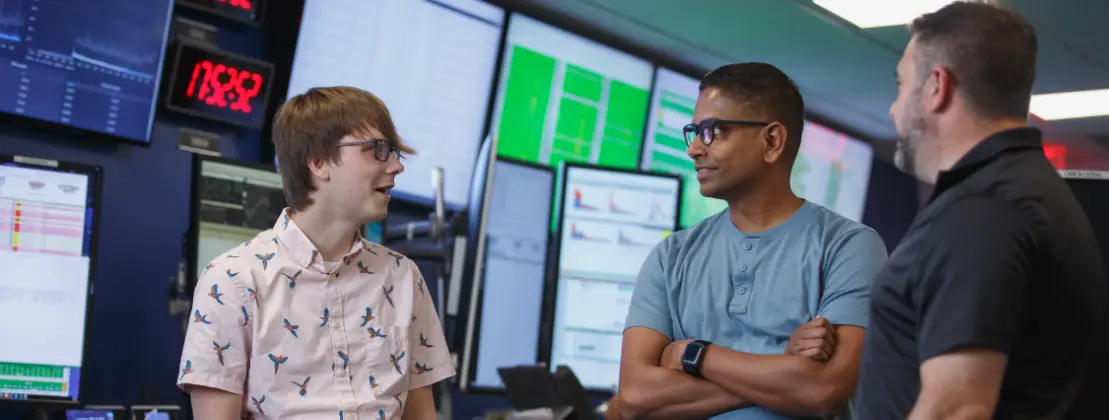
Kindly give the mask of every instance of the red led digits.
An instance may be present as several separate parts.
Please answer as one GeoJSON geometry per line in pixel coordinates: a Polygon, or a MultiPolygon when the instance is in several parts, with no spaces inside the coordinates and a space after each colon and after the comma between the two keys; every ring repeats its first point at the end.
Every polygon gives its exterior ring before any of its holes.
{"type": "Polygon", "coordinates": [[[228,4],[234,7],[238,7],[245,10],[252,10],[253,6],[249,0],[218,0],[219,3],[223,3],[228,4]]]}
{"type": "Polygon", "coordinates": [[[263,77],[259,74],[212,62],[208,60],[203,60],[195,63],[190,82],[185,93],[185,97],[194,97],[210,106],[220,108],[228,108],[234,111],[250,114],[253,110],[250,101],[257,96],[263,83],[263,77]]]}

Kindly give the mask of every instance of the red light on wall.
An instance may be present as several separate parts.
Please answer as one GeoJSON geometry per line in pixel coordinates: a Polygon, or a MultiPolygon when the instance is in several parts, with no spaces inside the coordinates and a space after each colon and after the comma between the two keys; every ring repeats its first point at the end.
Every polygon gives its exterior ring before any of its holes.
{"type": "Polygon", "coordinates": [[[1067,146],[1059,144],[1044,144],[1043,148],[1046,158],[1058,169],[1066,169],[1067,146]]]}
{"type": "Polygon", "coordinates": [[[249,11],[254,7],[249,0],[218,0],[219,3],[223,3],[249,11]]]}

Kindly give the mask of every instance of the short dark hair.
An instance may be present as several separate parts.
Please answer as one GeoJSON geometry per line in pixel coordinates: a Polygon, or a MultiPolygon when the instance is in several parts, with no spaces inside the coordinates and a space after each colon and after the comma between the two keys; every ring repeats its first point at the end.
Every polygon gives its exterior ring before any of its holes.
{"type": "Polygon", "coordinates": [[[939,64],[949,68],[968,102],[985,117],[1027,119],[1036,70],[1037,37],[1031,24],[1014,11],[1000,6],[980,2],[960,1],[948,5],[935,12],[920,16],[911,23],[910,30],[916,40],[918,67],[927,74],[933,65],[939,64]]]}
{"type": "Polygon", "coordinates": [[[766,113],[765,117],[782,124],[786,127],[788,134],[785,153],[790,161],[796,157],[799,151],[803,132],[805,115],[803,98],[798,88],[791,78],[778,68],[770,64],[758,62],[742,62],[723,65],[711,71],[702,78],[699,90],[703,91],[709,88],[719,89],[729,98],[738,103],[766,113]]]}
{"type": "Polygon", "coordinates": [[[314,202],[309,196],[315,189],[308,164],[309,160],[324,159],[333,162],[339,162],[339,142],[346,136],[366,136],[371,127],[376,129],[402,154],[415,154],[414,150],[407,146],[399,137],[387,107],[377,96],[361,89],[345,86],[313,88],[302,94],[292,97],[278,110],[274,120],[272,134],[287,205],[294,211],[303,211],[314,202]]]}

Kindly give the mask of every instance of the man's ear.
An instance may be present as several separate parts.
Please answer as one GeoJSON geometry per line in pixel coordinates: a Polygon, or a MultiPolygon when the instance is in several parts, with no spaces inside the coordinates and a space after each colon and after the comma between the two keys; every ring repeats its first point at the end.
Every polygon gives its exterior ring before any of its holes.
{"type": "Polygon", "coordinates": [[[314,177],[324,180],[330,180],[330,175],[331,163],[326,159],[309,159],[307,166],[314,177]]]}
{"type": "Polygon", "coordinates": [[[954,76],[949,68],[941,66],[934,66],[928,76],[929,79],[926,85],[928,96],[928,101],[927,105],[930,111],[935,112],[943,111],[950,106],[954,98],[956,87],[955,85],[956,81],[954,76]]]}
{"type": "Polygon", "coordinates": [[[785,126],[778,122],[773,122],[763,128],[764,148],[764,160],[768,163],[772,163],[780,159],[784,152],[788,136],[788,132],[785,126]]]}

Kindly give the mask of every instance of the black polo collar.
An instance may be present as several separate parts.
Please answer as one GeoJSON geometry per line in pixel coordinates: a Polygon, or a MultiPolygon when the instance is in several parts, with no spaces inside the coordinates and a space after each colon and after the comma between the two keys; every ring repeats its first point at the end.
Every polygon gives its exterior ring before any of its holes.
{"type": "Polygon", "coordinates": [[[1041,129],[1033,127],[1022,127],[998,132],[986,138],[968,152],[949,170],[939,172],[934,190],[929,201],[933,200],[945,191],[957,185],[986,164],[1006,153],[1018,150],[1038,149],[1042,150],[1043,146],[1041,129]]]}

